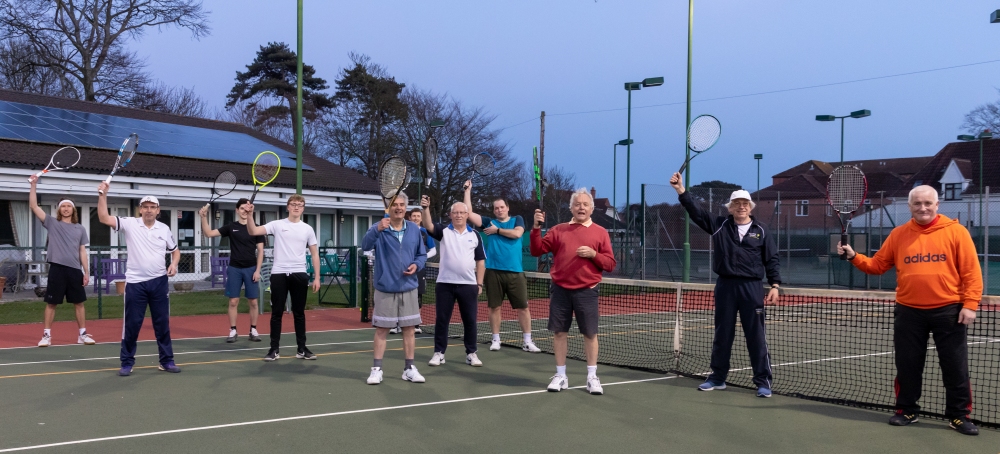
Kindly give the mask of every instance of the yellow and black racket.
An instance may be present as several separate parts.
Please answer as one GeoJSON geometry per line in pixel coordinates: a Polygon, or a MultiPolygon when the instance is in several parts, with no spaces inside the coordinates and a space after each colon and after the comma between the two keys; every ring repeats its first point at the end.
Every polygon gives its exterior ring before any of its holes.
{"type": "Polygon", "coordinates": [[[252,175],[255,187],[250,200],[251,205],[254,201],[256,196],[260,189],[272,182],[278,174],[280,169],[280,159],[278,155],[271,151],[264,151],[257,155],[252,168],[252,175]]]}

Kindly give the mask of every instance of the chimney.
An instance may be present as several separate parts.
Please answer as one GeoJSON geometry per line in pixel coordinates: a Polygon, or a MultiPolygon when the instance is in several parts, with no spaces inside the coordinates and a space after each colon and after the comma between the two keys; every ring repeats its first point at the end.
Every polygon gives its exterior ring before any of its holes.
{"type": "Polygon", "coordinates": [[[590,191],[593,199],[596,200],[596,188],[592,186],[590,191]]]}

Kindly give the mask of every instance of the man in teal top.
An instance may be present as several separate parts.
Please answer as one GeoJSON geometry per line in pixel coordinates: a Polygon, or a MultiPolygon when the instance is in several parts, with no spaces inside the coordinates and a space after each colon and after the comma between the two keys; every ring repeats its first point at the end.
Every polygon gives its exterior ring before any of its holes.
{"type": "Polygon", "coordinates": [[[486,267],[484,285],[488,300],[490,325],[492,332],[491,351],[499,351],[501,344],[499,335],[501,316],[501,307],[505,294],[516,312],[523,335],[523,351],[536,353],[541,351],[533,342],[531,336],[531,318],[527,298],[527,285],[522,263],[522,248],[521,237],[526,229],[522,216],[509,217],[509,205],[504,198],[495,198],[492,202],[494,218],[479,215],[474,212],[471,200],[471,179],[464,184],[464,203],[470,208],[469,223],[480,228],[489,236],[486,247],[486,267]]]}

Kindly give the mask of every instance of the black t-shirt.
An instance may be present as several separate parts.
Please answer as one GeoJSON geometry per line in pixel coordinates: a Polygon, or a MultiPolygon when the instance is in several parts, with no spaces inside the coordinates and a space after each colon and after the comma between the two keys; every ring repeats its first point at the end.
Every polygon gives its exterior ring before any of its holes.
{"type": "Polygon", "coordinates": [[[233,222],[218,229],[220,235],[230,238],[230,245],[231,251],[230,262],[230,266],[242,268],[256,267],[257,261],[257,251],[256,244],[265,242],[265,236],[252,236],[248,234],[246,226],[238,222],[233,222]]]}

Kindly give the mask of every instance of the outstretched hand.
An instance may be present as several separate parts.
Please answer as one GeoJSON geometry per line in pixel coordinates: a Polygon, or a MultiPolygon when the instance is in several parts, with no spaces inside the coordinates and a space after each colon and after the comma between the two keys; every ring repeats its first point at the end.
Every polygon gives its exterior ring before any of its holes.
{"type": "Polygon", "coordinates": [[[669,181],[670,184],[675,190],[678,194],[684,194],[685,190],[683,183],[683,178],[679,172],[675,172],[671,177],[669,181]]]}

